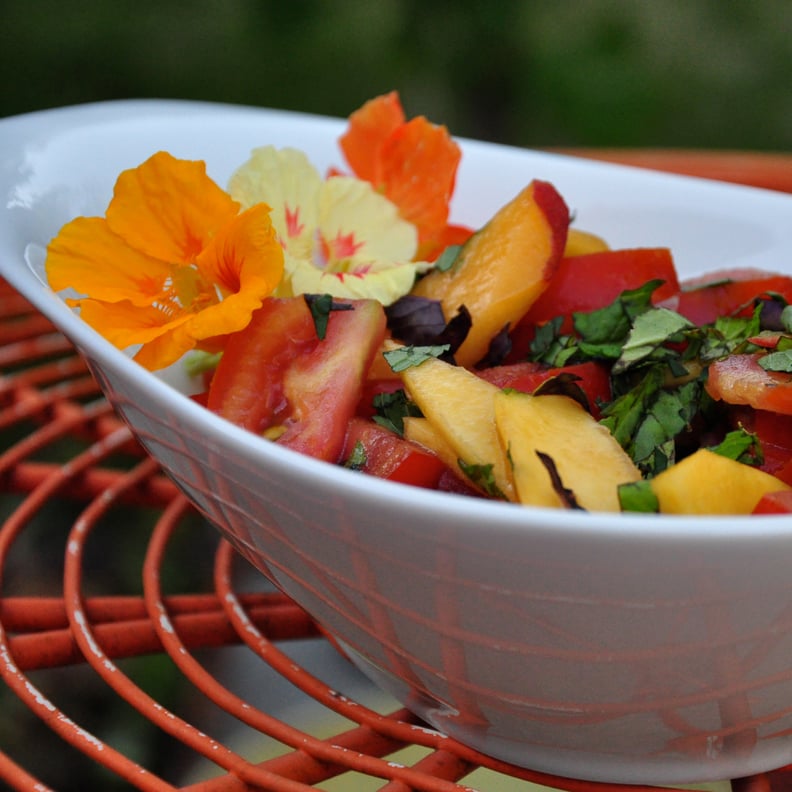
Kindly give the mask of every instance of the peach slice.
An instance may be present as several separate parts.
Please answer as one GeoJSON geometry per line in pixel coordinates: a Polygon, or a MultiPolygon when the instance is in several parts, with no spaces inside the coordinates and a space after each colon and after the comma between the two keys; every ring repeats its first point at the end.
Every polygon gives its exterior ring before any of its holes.
{"type": "Polygon", "coordinates": [[[504,454],[511,463],[515,489],[520,502],[527,505],[549,507],[562,507],[566,505],[553,481],[551,471],[539,455],[544,455],[552,464],[563,487],[571,492],[580,507],[593,511],[620,511],[618,485],[641,479],[640,471],[608,430],[572,399],[562,395],[546,395],[536,396],[512,390],[499,391],[494,403],[496,426],[504,454]]]}
{"type": "Polygon", "coordinates": [[[456,360],[460,365],[470,367],[485,357],[492,339],[506,326],[512,326],[522,317],[544,289],[565,250],[569,221],[569,211],[564,201],[552,185],[544,181],[534,180],[495,214],[488,223],[466,242],[453,265],[448,270],[434,270],[417,283],[411,294],[441,301],[446,319],[455,316],[460,306],[465,305],[472,317],[472,326],[467,338],[456,353],[456,360]]]}
{"type": "Polygon", "coordinates": [[[766,493],[792,490],[790,486],[768,473],[706,449],[700,449],[691,455],[657,475],[651,482],[651,489],[659,500],[660,513],[698,515],[722,515],[751,514],[759,501],[766,493]]]}
{"type": "MultiPolygon", "coordinates": [[[[412,401],[416,403],[439,440],[433,446],[427,427],[416,427],[416,431],[423,429],[422,441],[474,485],[488,494],[500,494],[507,499],[514,500],[514,489],[506,459],[500,446],[494,422],[494,401],[499,389],[466,369],[446,363],[435,357],[399,372],[405,388],[412,401]],[[491,465],[491,481],[497,489],[494,493],[480,481],[465,474],[465,466],[481,470],[491,465]]],[[[417,442],[422,442],[414,433],[410,438],[417,442]]]]}

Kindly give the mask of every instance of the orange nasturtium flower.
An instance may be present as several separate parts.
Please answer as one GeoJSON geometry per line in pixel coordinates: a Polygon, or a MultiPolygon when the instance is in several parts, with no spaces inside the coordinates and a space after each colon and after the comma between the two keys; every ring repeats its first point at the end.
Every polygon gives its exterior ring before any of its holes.
{"type": "Polygon", "coordinates": [[[254,310],[275,290],[283,274],[283,252],[271,223],[269,206],[260,203],[240,213],[240,205],[207,176],[204,162],[179,160],[161,151],[136,168],[125,171],[119,176],[105,217],[79,217],[64,226],[47,248],[46,270],[50,285],[57,291],[69,289],[78,295],[67,300],[79,309],[82,318],[119,348],[139,347],[134,359],[151,370],[164,368],[195,347],[216,350],[223,336],[246,327],[254,310]]]}
{"type": "Polygon", "coordinates": [[[338,141],[349,166],[357,177],[368,181],[398,207],[402,217],[417,227],[419,245],[416,258],[433,261],[446,246],[463,242],[472,232],[468,229],[448,224],[449,204],[455,188],[456,174],[462,153],[444,126],[434,125],[421,115],[407,121],[398,95],[395,91],[368,101],[350,116],[348,128],[338,141]]]}

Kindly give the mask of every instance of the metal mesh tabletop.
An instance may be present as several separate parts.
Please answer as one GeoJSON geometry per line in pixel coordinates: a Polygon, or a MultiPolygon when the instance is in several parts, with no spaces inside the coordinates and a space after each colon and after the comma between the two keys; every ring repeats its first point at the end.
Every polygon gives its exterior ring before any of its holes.
{"type": "MultiPolygon", "coordinates": [[[[638,789],[583,782],[533,772],[490,759],[432,730],[360,677],[305,612],[261,578],[202,520],[116,418],[84,364],[66,339],[7,285],[0,283],[0,670],[0,789],[41,790],[303,790],[528,790],[533,783],[566,790],[638,789]]],[[[792,771],[785,769],[732,782],[731,786],[747,790],[792,790],[792,771]]],[[[772,169],[775,188],[792,190],[792,163],[782,157],[786,170],[772,169]]],[[[733,180],[761,182],[755,164],[740,171],[733,180]]],[[[700,175],[702,160],[686,161],[700,175]]],[[[684,170],[677,155],[669,169],[684,170]]],[[[662,168],[656,154],[646,164],[662,168]]]]}

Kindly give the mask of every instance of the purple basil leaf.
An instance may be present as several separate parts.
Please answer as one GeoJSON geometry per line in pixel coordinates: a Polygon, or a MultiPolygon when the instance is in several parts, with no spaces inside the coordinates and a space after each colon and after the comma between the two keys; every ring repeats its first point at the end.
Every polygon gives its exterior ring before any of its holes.
{"type": "Polygon", "coordinates": [[[446,323],[441,304],[438,300],[410,295],[406,295],[385,308],[388,327],[394,338],[408,345],[415,346],[425,346],[449,344],[450,348],[448,354],[452,356],[466,338],[471,325],[470,315],[465,306],[460,306],[457,315],[446,323]]]}

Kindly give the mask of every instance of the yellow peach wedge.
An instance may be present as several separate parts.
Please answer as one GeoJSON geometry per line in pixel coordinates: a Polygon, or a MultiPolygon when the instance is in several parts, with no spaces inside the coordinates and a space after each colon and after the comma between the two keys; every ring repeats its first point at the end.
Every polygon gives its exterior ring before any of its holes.
{"type": "Polygon", "coordinates": [[[525,505],[548,507],[564,507],[570,504],[559,494],[559,486],[568,491],[578,506],[589,511],[620,511],[618,485],[638,481],[641,477],[640,472],[613,436],[576,401],[566,396],[548,395],[535,396],[517,391],[505,390],[499,392],[495,400],[495,423],[504,454],[510,462],[518,500],[525,505]]]}
{"type": "MultiPolygon", "coordinates": [[[[500,389],[464,368],[449,364],[435,357],[399,372],[409,396],[418,406],[433,430],[439,437],[438,447],[432,449],[479,489],[488,494],[499,494],[510,500],[514,500],[514,488],[506,459],[502,452],[495,427],[494,416],[494,401],[500,389]],[[490,467],[490,487],[475,475],[471,476],[471,471],[480,473],[490,467]]],[[[425,431],[424,444],[428,435],[425,431]]]]}
{"type": "Polygon", "coordinates": [[[777,478],[759,469],[702,448],[656,476],[651,482],[651,488],[658,500],[660,513],[698,515],[750,515],[762,496],[771,492],[786,491],[792,488],[777,478]]]}

